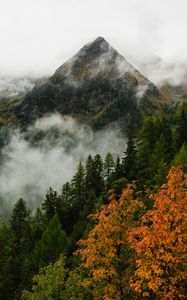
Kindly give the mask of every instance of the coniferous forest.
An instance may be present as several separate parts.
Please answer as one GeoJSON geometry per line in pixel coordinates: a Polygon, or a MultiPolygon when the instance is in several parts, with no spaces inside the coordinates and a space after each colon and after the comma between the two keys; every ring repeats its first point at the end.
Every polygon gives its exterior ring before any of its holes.
{"type": "Polygon", "coordinates": [[[136,134],[129,132],[127,147],[122,157],[114,158],[110,152],[103,158],[99,153],[94,156],[88,155],[86,162],[80,162],[71,181],[64,184],[58,192],[49,187],[39,208],[32,211],[27,206],[27,199],[18,199],[7,222],[0,225],[0,299],[6,300],[15,299],[35,300],[56,299],[166,299],[184,299],[186,292],[186,280],[187,261],[185,249],[186,237],[187,201],[187,104],[178,106],[177,112],[168,118],[149,117],[144,120],[143,125],[136,134]]]}

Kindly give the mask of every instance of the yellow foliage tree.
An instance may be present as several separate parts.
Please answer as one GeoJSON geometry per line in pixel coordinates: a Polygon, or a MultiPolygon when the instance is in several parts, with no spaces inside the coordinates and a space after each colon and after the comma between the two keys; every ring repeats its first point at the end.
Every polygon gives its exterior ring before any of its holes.
{"type": "Polygon", "coordinates": [[[88,272],[88,276],[85,280],[84,283],[93,289],[94,299],[115,300],[123,299],[124,295],[129,293],[128,281],[132,263],[132,253],[129,249],[127,237],[128,228],[134,223],[133,218],[136,211],[141,205],[141,202],[137,199],[133,201],[134,193],[132,185],[129,185],[123,192],[121,198],[117,201],[112,193],[109,204],[104,206],[102,210],[90,217],[98,222],[88,235],[88,239],[79,241],[78,245],[83,247],[75,253],[79,254],[83,262],[83,266],[88,272]]]}
{"type": "Polygon", "coordinates": [[[141,299],[145,296],[151,299],[169,300],[185,298],[184,293],[184,283],[187,273],[186,232],[187,226],[187,180],[181,168],[172,168],[169,173],[167,183],[161,186],[160,190],[155,194],[150,196],[154,201],[153,210],[148,211],[141,219],[141,223],[136,227],[129,231],[129,241],[137,256],[136,263],[135,277],[130,286],[136,291],[138,295],[137,299],[141,299]]]}

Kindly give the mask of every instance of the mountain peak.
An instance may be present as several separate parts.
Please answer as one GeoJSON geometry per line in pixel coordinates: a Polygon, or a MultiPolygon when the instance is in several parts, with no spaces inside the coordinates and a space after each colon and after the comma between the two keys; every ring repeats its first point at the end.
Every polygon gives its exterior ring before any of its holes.
{"type": "Polygon", "coordinates": [[[22,104],[17,109],[17,117],[21,119],[26,119],[33,120],[45,113],[57,111],[65,115],[81,116],[81,118],[94,117],[99,118],[103,115],[103,127],[106,120],[110,121],[110,110],[116,113],[114,119],[124,118],[127,125],[131,118],[136,118],[138,113],[141,120],[141,114],[147,100],[149,104],[149,109],[153,107],[152,102],[156,103],[159,97],[159,93],[155,86],[152,84],[139,72],[102,37],[97,37],[94,41],[84,46],[69,60],[57,69],[54,75],[49,78],[42,86],[34,89],[26,96],[22,104]],[[146,98],[149,97],[151,101],[146,98]]]}
{"type": "Polygon", "coordinates": [[[99,36],[92,42],[95,43],[99,43],[106,42],[107,44],[107,42],[103,37],[99,36]]]}
{"type": "Polygon", "coordinates": [[[149,81],[141,74],[101,36],[100,36],[90,43],[89,43],[84,46],[69,60],[64,64],[57,69],[53,77],[54,80],[61,78],[70,84],[70,85],[79,86],[87,80],[95,78],[99,75],[112,80],[123,77],[125,81],[129,73],[132,80],[136,79],[140,84],[148,85],[149,81]]]}
{"type": "Polygon", "coordinates": [[[88,60],[92,60],[98,57],[104,53],[108,52],[110,48],[112,48],[109,44],[103,37],[99,36],[93,42],[89,43],[82,47],[75,57],[79,56],[83,56],[87,57],[88,60]]]}

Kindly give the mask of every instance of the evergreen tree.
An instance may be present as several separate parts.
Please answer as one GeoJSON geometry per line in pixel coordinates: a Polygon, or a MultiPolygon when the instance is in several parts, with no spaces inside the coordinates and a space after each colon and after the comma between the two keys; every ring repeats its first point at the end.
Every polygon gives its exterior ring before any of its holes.
{"type": "Polygon", "coordinates": [[[182,107],[180,109],[178,117],[176,130],[175,133],[175,143],[176,151],[180,151],[179,150],[184,142],[187,146],[187,104],[185,103],[183,103],[182,107]]]}
{"type": "Polygon", "coordinates": [[[184,167],[186,171],[187,163],[187,147],[185,143],[181,146],[181,147],[179,151],[175,156],[173,162],[173,163],[176,167],[177,165],[182,164],[184,167]]]}
{"type": "Polygon", "coordinates": [[[165,142],[165,160],[168,164],[169,163],[174,153],[173,144],[173,137],[172,133],[171,126],[166,118],[163,118],[161,122],[160,135],[163,135],[165,142]]]}
{"type": "Polygon", "coordinates": [[[34,243],[40,239],[43,232],[46,227],[47,223],[47,221],[46,216],[45,216],[40,208],[37,208],[35,213],[31,220],[32,231],[33,245],[36,244],[34,243]]]}
{"type": "Polygon", "coordinates": [[[124,156],[122,160],[122,164],[124,176],[129,180],[131,180],[135,179],[136,173],[136,150],[135,139],[131,136],[130,135],[128,140],[127,147],[127,148],[124,156]]]}
{"type": "Polygon", "coordinates": [[[73,201],[75,205],[76,206],[78,211],[80,211],[82,209],[85,202],[85,173],[83,164],[80,162],[78,166],[77,171],[73,178],[72,183],[72,187],[73,201]]]}
{"type": "Polygon", "coordinates": [[[114,172],[115,165],[114,160],[111,153],[109,152],[108,152],[105,158],[104,163],[104,176],[106,184],[106,186],[107,190],[108,190],[111,184],[112,178],[112,176],[114,172]]]}
{"type": "Polygon", "coordinates": [[[140,183],[140,185],[144,185],[146,184],[146,180],[150,179],[152,176],[152,171],[149,165],[150,161],[151,154],[152,152],[148,141],[146,140],[140,140],[139,144],[138,142],[137,159],[137,177],[140,183]]]}
{"type": "Polygon", "coordinates": [[[14,299],[19,299],[19,296],[23,285],[26,280],[27,282],[27,270],[25,270],[25,262],[30,252],[31,252],[32,244],[31,222],[30,213],[26,206],[26,202],[22,199],[19,199],[16,204],[14,208],[10,219],[10,223],[12,231],[14,235],[13,255],[14,257],[14,274],[13,278],[15,287],[15,292],[13,300],[14,299]]]}
{"type": "Polygon", "coordinates": [[[93,164],[93,159],[91,155],[89,155],[86,161],[85,168],[85,185],[86,191],[92,190],[94,187],[93,168],[94,162],[93,164]]]}
{"type": "Polygon", "coordinates": [[[13,210],[10,220],[11,227],[15,235],[17,246],[21,248],[22,247],[27,244],[29,227],[28,221],[29,219],[29,214],[30,214],[26,206],[26,202],[22,198],[18,200],[13,210]]]}
{"type": "Polygon", "coordinates": [[[96,197],[99,197],[101,193],[104,189],[103,169],[103,164],[102,157],[98,154],[96,154],[93,161],[93,178],[94,182],[93,183],[93,187],[95,191],[96,197]]]}
{"type": "Polygon", "coordinates": [[[51,262],[53,262],[58,258],[59,254],[66,250],[67,244],[67,237],[66,233],[61,227],[61,225],[59,219],[57,215],[55,215],[52,219],[45,231],[43,233],[41,239],[37,242],[32,254],[32,257],[35,270],[38,271],[40,267],[44,267],[45,266],[51,262]]]}
{"type": "Polygon", "coordinates": [[[13,232],[11,228],[8,224],[4,225],[0,225],[0,299],[6,300],[13,299],[14,292],[16,287],[15,288],[14,279],[14,255],[13,251],[14,245],[13,246],[14,240],[14,236],[13,232]]]}
{"type": "Polygon", "coordinates": [[[113,180],[116,180],[122,178],[124,176],[123,167],[121,163],[120,158],[118,155],[115,163],[115,168],[113,176],[113,180]]]}
{"type": "Polygon", "coordinates": [[[152,156],[150,159],[151,162],[150,162],[152,169],[154,171],[154,175],[155,174],[161,161],[164,162],[168,161],[167,160],[168,149],[167,144],[167,143],[162,133],[160,136],[160,137],[156,143],[152,156]]]}
{"type": "Polygon", "coordinates": [[[53,217],[57,212],[58,195],[56,191],[55,191],[50,187],[48,191],[42,204],[42,208],[45,212],[46,216],[48,220],[51,220],[53,217]]]}
{"type": "Polygon", "coordinates": [[[63,185],[61,193],[58,197],[59,199],[60,212],[58,213],[60,220],[60,221],[63,226],[68,235],[71,232],[75,222],[76,222],[77,218],[77,211],[75,207],[74,208],[73,193],[73,187],[71,183],[67,182],[63,185]],[[75,215],[76,213],[76,217],[75,215]]]}

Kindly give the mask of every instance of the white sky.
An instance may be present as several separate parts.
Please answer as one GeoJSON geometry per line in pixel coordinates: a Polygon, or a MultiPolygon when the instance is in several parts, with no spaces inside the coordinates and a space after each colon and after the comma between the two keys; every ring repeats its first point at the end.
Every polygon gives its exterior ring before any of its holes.
{"type": "Polygon", "coordinates": [[[123,55],[130,54],[136,57],[150,53],[154,53],[166,59],[187,61],[187,0],[0,0],[0,75],[21,75],[28,74],[43,75],[53,73],[56,68],[78,51],[80,47],[96,38],[98,36],[103,36],[109,42],[123,55]]]}

